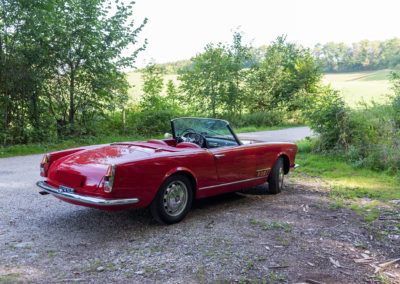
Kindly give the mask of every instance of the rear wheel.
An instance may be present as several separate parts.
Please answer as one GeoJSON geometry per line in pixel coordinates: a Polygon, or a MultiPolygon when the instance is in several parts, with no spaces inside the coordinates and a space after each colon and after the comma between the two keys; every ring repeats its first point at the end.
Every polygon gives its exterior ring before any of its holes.
{"type": "Polygon", "coordinates": [[[181,221],[187,214],[192,204],[193,197],[193,193],[191,184],[189,180],[186,176],[177,174],[167,178],[160,188],[150,207],[151,212],[154,219],[160,223],[169,224],[175,223],[181,221]]]}
{"type": "Polygon", "coordinates": [[[269,188],[269,192],[273,194],[275,194],[280,193],[283,188],[284,184],[284,165],[283,158],[279,157],[275,163],[272,169],[268,178],[269,188]]]}

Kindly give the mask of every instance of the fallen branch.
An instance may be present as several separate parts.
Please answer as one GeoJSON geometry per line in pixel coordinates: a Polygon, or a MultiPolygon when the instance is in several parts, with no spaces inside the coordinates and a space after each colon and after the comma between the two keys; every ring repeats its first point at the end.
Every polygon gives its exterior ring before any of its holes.
{"type": "Polygon", "coordinates": [[[379,267],[383,268],[395,263],[399,261],[400,261],[400,258],[399,258],[383,263],[379,264],[379,267]]]}

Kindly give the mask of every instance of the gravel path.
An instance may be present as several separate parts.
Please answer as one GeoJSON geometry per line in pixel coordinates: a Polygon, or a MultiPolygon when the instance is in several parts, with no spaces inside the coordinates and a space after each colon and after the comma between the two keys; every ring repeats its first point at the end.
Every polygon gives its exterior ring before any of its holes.
{"type": "MultiPolygon", "coordinates": [[[[199,283],[220,281],[235,282],[252,279],[270,282],[303,282],[310,279],[327,283],[369,283],[372,269],[369,265],[355,265],[353,260],[368,249],[372,258],[383,259],[390,256],[390,248],[370,238],[369,233],[360,226],[360,217],[353,211],[341,208],[334,209],[330,208],[327,194],[295,182],[289,183],[286,190],[278,195],[265,194],[265,186],[249,189],[241,193],[235,193],[206,199],[196,202],[191,212],[181,223],[169,226],[162,226],[154,223],[147,209],[113,212],[103,211],[67,204],[49,195],[41,197],[35,184],[39,177],[39,163],[42,155],[30,155],[25,157],[0,158],[0,283],[28,282],[33,283],[138,283],[199,283]],[[333,261],[337,261],[341,265],[335,266],[333,261]]],[[[247,137],[287,141],[293,136],[299,139],[310,135],[309,129],[303,127],[268,132],[240,134],[247,137]]]]}

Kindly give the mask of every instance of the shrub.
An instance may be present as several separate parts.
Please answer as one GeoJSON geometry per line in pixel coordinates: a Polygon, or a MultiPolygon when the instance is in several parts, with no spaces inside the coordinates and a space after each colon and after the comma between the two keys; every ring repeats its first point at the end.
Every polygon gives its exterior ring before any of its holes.
{"type": "Polygon", "coordinates": [[[329,87],[322,87],[319,93],[312,98],[309,108],[304,110],[304,114],[309,121],[312,129],[319,134],[319,143],[317,143],[316,148],[320,151],[328,151],[337,148],[347,148],[348,144],[347,141],[348,137],[349,110],[345,105],[344,101],[338,91],[334,90],[329,87]]]}
{"type": "Polygon", "coordinates": [[[281,124],[284,120],[285,115],[284,115],[283,111],[277,110],[272,110],[272,111],[248,113],[240,115],[232,116],[226,116],[222,118],[228,120],[233,127],[237,128],[249,126],[261,127],[264,126],[273,126],[281,124]]]}
{"type": "Polygon", "coordinates": [[[378,105],[373,103],[372,105],[362,104],[356,109],[349,109],[341,98],[338,92],[329,88],[323,88],[321,93],[313,99],[314,105],[304,113],[309,120],[311,126],[314,131],[319,134],[319,138],[313,148],[314,151],[327,153],[332,152],[342,154],[355,165],[369,168],[379,170],[393,169],[398,170],[400,167],[400,130],[396,125],[396,120],[393,118],[397,111],[395,103],[386,105],[378,105]]]}

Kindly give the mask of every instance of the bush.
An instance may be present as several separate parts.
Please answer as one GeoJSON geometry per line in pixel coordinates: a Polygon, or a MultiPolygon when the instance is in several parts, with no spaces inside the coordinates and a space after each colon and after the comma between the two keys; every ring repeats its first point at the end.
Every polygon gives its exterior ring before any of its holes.
{"type": "Polygon", "coordinates": [[[249,126],[261,127],[265,126],[269,127],[270,126],[281,125],[284,120],[285,116],[283,111],[275,110],[274,111],[260,112],[247,113],[242,115],[230,116],[226,116],[222,118],[228,120],[233,127],[237,128],[249,126]]]}
{"type": "Polygon", "coordinates": [[[313,147],[314,151],[327,153],[332,152],[342,154],[355,165],[366,167],[377,170],[393,169],[398,170],[400,167],[400,130],[397,126],[394,118],[396,113],[396,105],[360,104],[359,109],[350,109],[346,107],[338,92],[325,87],[322,92],[314,99],[315,105],[305,113],[313,130],[319,134],[319,138],[317,142],[313,147]]]}
{"type": "Polygon", "coordinates": [[[349,110],[346,106],[344,101],[340,95],[339,92],[328,87],[322,87],[319,93],[312,98],[309,108],[304,110],[304,114],[308,120],[312,129],[319,134],[319,140],[316,146],[317,151],[328,151],[337,148],[347,148],[348,144],[347,142],[349,117],[349,110]]]}

